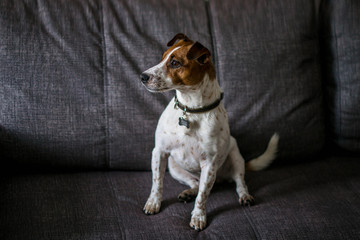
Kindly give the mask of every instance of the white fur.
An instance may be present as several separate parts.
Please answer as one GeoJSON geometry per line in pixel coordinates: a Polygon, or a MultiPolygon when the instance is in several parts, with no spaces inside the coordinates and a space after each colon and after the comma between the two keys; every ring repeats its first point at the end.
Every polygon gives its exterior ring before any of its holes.
{"type": "MultiPolygon", "coordinates": [[[[197,230],[202,230],[206,225],[206,210],[205,205],[215,180],[234,180],[236,184],[236,190],[241,204],[246,205],[254,200],[248,192],[244,179],[245,169],[244,160],[239,151],[236,141],[230,134],[227,113],[222,103],[214,109],[205,113],[195,114],[188,114],[187,117],[190,122],[190,129],[178,125],[178,120],[183,114],[182,110],[174,108],[174,99],[172,99],[160,117],[155,136],[155,147],[152,153],[152,161],[153,183],[151,192],[144,208],[145,214],[154,214],[159,212],[162,199],[163,179],[168,159],[170,175],[179,181],[190,186],[190,190],[185,190],[179,197],[198,193],[196,199],[191,219],[190,226],[197,230]]],[[[166,62],[171,54],[181,47],[177,47],[165,57],[161,63],[144,72],[150,75],[151,79],[146,87],[152,91],[158,91],[176,89],[179,102],[191,108],[198,108],[211,104],[220,98],[221,90],[217,80],[210,79],[207,73],[203,79],[197,86],[176,86],[166,77],[166,62]]],[[[249,163],[250,168],[256,170],[265,169],[275,157],[279,137],[276,133],[271,139],[268,147],[264,154],[249,163]]]]}
{"type": "Polygon", "coordinates": [[[166,64],[172,54],[180,48],[181,47],[176,47],[157,65],[143,72],[153,77],[151,79],[145,86],[149,91],[154,92],[159,92],[166,91],[173,87],[174,87],[172,82],[171,79],[166,76],[166,64]]]}
{"type": "Polygon", "coordinates": [[[276,132],[271,138],[268,144],[266,151],[260,156],[250,161],[246,164],[246,168],[250,170],[257,171],[263,170],[264,169],[268,167],[276,157],[278,143],[279,139],[279,136],[276,132]]]}

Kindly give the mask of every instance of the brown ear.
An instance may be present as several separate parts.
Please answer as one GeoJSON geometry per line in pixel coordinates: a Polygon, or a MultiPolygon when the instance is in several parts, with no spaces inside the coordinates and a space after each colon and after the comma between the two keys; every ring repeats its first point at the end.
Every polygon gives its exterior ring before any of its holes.
{"type": "Polygon", "coordinates": [[[172,46],[179,40],[183,40],[187,41],[190,40],[186,35],[182,33],[179,33],[175,35],[167,44],[168,47],[172,46]]]}
{"type": "Polygon", "coordinates": [[[209,50],[200,43],[198,42],[196,42],[190,49],[187,54],[187,58],[190,60],[192,60],[196,59],[200,64],[205,64],[207,61],[208,63],[209,58],[211,55],[209,50]]]}

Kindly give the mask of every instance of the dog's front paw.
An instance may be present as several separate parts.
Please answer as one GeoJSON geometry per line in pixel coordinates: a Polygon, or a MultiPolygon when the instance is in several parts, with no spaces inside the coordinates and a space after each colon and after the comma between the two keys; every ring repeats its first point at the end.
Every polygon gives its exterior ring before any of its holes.
{"type": "Polygon", "coordinates": [[[143,209],[144,213],[147,215],[152,215],[158,213],[160,210],[161,205],[161,201],[151,198],[149,198],[146,203],[143,209]]]}
{"type": "Polygon", "coordinates": [[[206,226],[207,225],[206,214],[193,214],[191,219],[190,226],[192,228],[197,231],[199,231],[203,230],[206,226]]]}
{"type": "Polygon", "coordinates": [[[247,194],[243,194],[240,198],[239,201],[242,207],[243,206],[249,206],[254,205],[254,201],[255,202],[253,197],[251,195],[247,194]]]}

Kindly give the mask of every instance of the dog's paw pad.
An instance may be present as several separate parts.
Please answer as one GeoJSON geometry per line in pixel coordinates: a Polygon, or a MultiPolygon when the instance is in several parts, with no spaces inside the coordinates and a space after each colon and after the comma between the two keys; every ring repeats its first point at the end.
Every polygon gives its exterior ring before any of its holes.
{"type": "Polygon", "coordinates": [[[251,195],[247,194],[243,196],[239,199],[239,201],[241,206],[250,206],[254,205],[255,202],[253,197],[251,195]]]}

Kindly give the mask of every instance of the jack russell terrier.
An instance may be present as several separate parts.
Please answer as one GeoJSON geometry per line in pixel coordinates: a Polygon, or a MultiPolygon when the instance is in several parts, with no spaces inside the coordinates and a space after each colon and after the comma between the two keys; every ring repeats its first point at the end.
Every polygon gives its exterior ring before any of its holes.
{"type": "MultiPolygon", "coordinates": [[[[159,213],[162,199],[163,183],[167,160],[170,174],[173,178],[191,187],[178,195],[179,200],[186,202],[196,198],[189,226],[198,231],[206,228],[206,202],[215,180],[224,180],[235,181],[240,204],[244,206],[253,204],[254,199],[249,193],[244,180],[245,162],[239,151],[236,140],[230,134],[227,113],[222,103],[223,93],[218,83],[209,50],[198,42],[193,42],[183,34],[179,33],[166,45],[170,47],[163,55],[160,63],[142,73],[140,77],[143,84],[150,92],[162,92],[172,90],[177,90],[175,95],[160,117],[155,134],[155,146],[152,152],[152,187],[150,195],[143,210],[148,215],[159,213]]],[[[271,138],[265,151],[261,156],[246,163],[246,170],[263,170],[275,159],[279,138],[276,132],[271,138]]]]}

